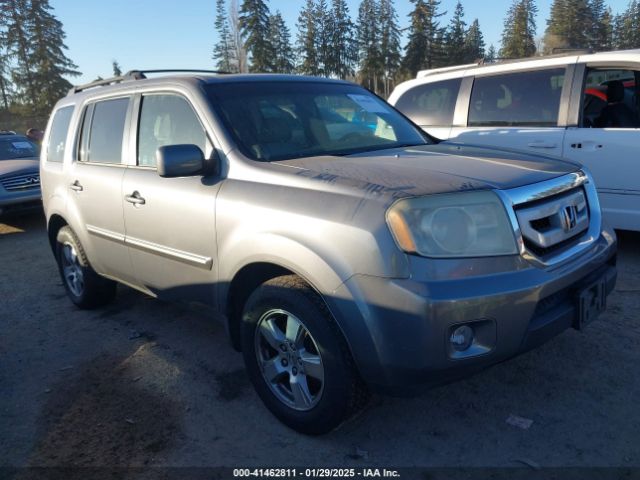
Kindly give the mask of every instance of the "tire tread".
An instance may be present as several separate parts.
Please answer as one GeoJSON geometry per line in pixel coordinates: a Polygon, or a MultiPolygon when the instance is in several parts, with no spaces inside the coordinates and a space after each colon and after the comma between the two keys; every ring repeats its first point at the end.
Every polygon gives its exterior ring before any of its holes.
{"type": "Polygon", "coordinates": [[[73,243],[81,265],[84,270],[85,292],[81,298],[74,298],[68,290],[66,286],[66,281],[62,272],[61,259],[56,257],[63,283],[72,300],[79,308],[86,309],[93,309],[104,305],[112,301],[115,297],[117,284],[113,281],[101,276],[92,268],[85,251],[75,232],[68,225],[61,228],[58,232],[56,239],[58,245],[55,256],[59,257],[60,253],[59,246],[62,240],[67,235],[73,243]]]}

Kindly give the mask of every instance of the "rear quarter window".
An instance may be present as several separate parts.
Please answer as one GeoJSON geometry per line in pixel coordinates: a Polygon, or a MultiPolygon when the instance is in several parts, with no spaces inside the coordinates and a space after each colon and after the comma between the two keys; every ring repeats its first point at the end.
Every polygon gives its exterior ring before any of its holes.
{"type": "Polygon", "coordinates": [[[461,78],[448,80],[424,84],[413,87],[402,95],[398,100],[395,107],[408,117],[415,123],[421,126],[450,126],[453,122],[454,112],[461,83],[461,78]]]}
{"type": "Polygon", "coordinates": [[[560,102],[565,72],[564,67],[555,69],[521,72],[475,78],[472,91],[468,117],[468,126],[533,126],[548,127],[557,125],[560,102]]]}
{"type": "Polygon", "coordinates": [[[47,150],[46,160],[50,162],[63,162],[66,145],[66,140],[70,122],[74,108],[73,106],[69,106],[58,109],[54,115],[51,127],[47,150]]]}

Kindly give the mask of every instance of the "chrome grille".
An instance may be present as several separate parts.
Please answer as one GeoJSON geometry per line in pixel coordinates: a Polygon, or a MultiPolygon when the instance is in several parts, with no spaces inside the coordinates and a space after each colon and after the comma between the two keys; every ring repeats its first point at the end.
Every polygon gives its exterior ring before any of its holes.
{"type": "Polygon", "coordinates": [[[601,219],[600,206],[594,184],[589,172],[582,170],[541,182],[496,192],[502,198],[514,230],[520,253],[527,260],[539,267],[548,267],[561,264],[569,260],[594,244],[601,234],[601,219]]]}
{"type": "Polygon", "coordinates": [[[573,190],[517,207],[515,211],[525,243],[534,253],[543,254],[552,253],[554,247],[566,246],[568,241],[574,239],[587,230],[589,226],[589,213],[585,193],[581,186],[573,190]]]}
{"type": "Polygon", "coordinates": [[[7,177],[0,180],[0,183],[5,190],[10,191],[22,191],[36,189],[40,188],[40,178],[38,173],[32,173],[28,174],[24,174],[7,177]]]}

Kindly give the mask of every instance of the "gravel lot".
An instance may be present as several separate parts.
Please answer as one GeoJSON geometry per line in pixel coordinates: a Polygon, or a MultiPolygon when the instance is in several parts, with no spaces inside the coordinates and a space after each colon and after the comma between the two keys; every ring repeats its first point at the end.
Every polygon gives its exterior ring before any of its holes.
{"type": "Polygon", "coordinates": [[[536,350],[465,380],[432,390],[417,398],[405,399],[375,397],[363,413],[331,434],[314,438],[302,436],[284,427],[261,405],[244,372],[241,356],[232,350],[216,317],[204,308],[163,303],[121,286],[115,303],[104,309],[90,312],[79,311],[67,299],[46,239],[42,213],[21,218],[0,220],[0,254],[2,269],[0,286],[0,466],[230,466],[492,466],[601,466],[640,467],[640,374],[640,234],[620,232],[619,283],[610,298],[608,311],[583,333],[570,330],[536,350]],[[505,423],[511,413],[534,421],[530,428],[522,429],[505,423]]]}

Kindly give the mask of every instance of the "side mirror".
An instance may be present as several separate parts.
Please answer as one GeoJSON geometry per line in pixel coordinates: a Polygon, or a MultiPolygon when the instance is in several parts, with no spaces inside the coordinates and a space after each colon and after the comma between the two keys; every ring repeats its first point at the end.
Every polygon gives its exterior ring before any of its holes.
{"type": "Polygon", "coordinates": [[[204,154],[198,146],[190,144],[183,144],[181,145],[167,145],[158,148],[156,152],[157,169],[159,176],[167,178],[193,176],[203,173],[204,167],[204,154]]]}

